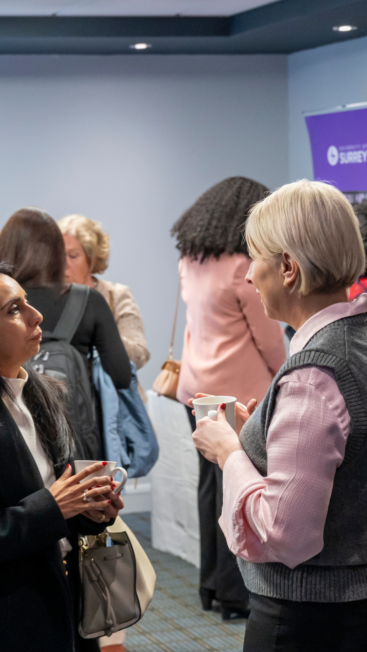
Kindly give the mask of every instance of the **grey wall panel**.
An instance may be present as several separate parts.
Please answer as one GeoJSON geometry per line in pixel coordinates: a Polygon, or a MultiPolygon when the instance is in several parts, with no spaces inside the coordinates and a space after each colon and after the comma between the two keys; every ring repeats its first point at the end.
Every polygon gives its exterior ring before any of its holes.
{"type": "MultiPolygon", "coordinates": [[[[160,57],[0,56],[0,92],[1,196],[0,229],[13,211],[24,205],[42,205],[56,220],[69,213],[79,212],[102,222],[111,236],[112,248],[110,266],[104,277],[130,285],[142,311],[152,359],[140,374],[143,385],[149,388],[167,354],[175,301],[178,253],[169,234],[170,227],[185,209],[208,187],[230,175],[250,176],[273,188],[288,180],[288,117],[286,56],[184,56],[160,57]]],[[[174,354],[180,357],[185,318],[182,305],[174,354]]]]}

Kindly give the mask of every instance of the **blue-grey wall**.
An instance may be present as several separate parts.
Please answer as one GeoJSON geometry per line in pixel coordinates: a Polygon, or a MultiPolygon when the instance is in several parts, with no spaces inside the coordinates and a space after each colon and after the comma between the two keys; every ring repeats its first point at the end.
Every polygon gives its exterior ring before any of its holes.
{"type": "Polygon", "coordinates": [[[308,111],[329,109],[341,105],[367,101],[367,37],[293,54],[288,57],[289,73],[289,159],[290,181],[302,178],[313,178],[311,151],[303,113],[308,111]]]}
{"type": "MultiPolygon", "coordinates": [[[[0,56],[1,227],[13,211],[24,205],[42,205],[56,220],[68,213],[80,212],[103,223],[112,240],[111,264],[105,278],[129,284],[142,310],[152,359],[140,375],[143,385],[149,388],[167,354],[176,293],[178,256],[169,233],[170,227],[183,211],[208,187],[230,175],[249,176],[273,188],[288,181],[287,60],[285,56],[179,56],[167,57],[142,55],[138,57],[0,56]]],[[[182,305],[175,354],[180,356],[184,321],[182,305]]]]}

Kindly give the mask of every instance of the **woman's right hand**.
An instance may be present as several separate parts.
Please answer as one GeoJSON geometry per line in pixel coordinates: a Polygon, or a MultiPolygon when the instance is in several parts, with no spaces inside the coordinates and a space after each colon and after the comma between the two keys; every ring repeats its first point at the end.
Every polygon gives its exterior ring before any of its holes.
{"type": "Polygon", "coordinates": [[[98,476],[91,479],[86,483],[81,482],[86,478],[104,467],[104,462],[96,462],[73,476],[72,475],[72,468],[69,464],[61,477],[53,483],[49,490],[57,503],[65,519],[71,518],[86,511],[90,512],[96,510],[100,511],[108,507],[112,500],[102,500],[98,502],[90,502],[84,501],[84,496],[92,499],[110,493],[115,487],[115,485],[109,476],[98,476]]]}
{"type": "MultiPolygon", "coordinates": [[[[257,405],[257,400],[252,398],[246,406],[236,401],[235,411],[236,429],[237,434],[239,435],[243,426],[250,417],[255,410],[257,405]]],[[[195,399],[207,397],[211,397],[214,395],[210,395],[202,393],[195,394],[195,399]]],[[[191,397],[188,401],[190,407],[193,407],[193,399],[191,397]]],[[[192,411],[193,415],[195,415],[195,410],[192,411]]]]}

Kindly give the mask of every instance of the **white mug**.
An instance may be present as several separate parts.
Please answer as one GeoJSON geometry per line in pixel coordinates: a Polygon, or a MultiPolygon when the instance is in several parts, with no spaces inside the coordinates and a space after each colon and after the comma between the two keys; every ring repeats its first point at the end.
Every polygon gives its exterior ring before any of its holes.
{"type": "MultiPolygon", "coordinates": [[[[127,472],[124,468],[120,467],[116,467],[117,462],[108,461],[106,465],[101,469],[91,474],[85,478],[82,482],[87,482],[94,477],[103,476],[109,476],[113,478],[119,471],[122,475],[122,480],[118,487],[114,489],[114,493],[118,494],[124,486],[128,478],[127,472]]],[[[78,473],[87,467],[97,462],[94,460],[76,460],[74,461],[76,472],[78,473]]]]}
{"type": "Polygon", "coordinates": [[[196,424],[201,419],[207,416],[215,419],[216,415],[212,412],[216,412],[220,404],[225,403],[226,407],[225,415],[228,422],[235,431],[235,407],[237,399],[235,397],[227,396],[212,396],[210,397],[205,397],[193,400],[193,408],[195,411],[196,424]]]}

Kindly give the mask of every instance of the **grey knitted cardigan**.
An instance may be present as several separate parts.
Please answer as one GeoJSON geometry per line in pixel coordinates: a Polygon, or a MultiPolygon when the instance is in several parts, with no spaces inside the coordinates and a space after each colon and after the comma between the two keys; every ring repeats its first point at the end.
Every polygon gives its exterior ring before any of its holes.
{"type": "Polygon", "coordinates": [[[347,442],[344,461],[336,472],[324,530],[324,548],[318,555],[292,569],[281,563],[251,563],[239,558],[238,563],[247,588],[252,592],[267,596],[295,601],[326,602],[345,602],[367,598],[367,367],[367,312],[359,315],[341,319],[325,327],[315,334],[303,349],[286,361],[274,379],[265,398],[243,428],[240,435],[240,440],[245,451],[259,472],[265,477],[267,470],[266,438],[274,407],[280,378],[292,370],[305,366],[322,367],[332,370],[341,393],[345,401],[351,419],[350,432],[347,442]]]}

